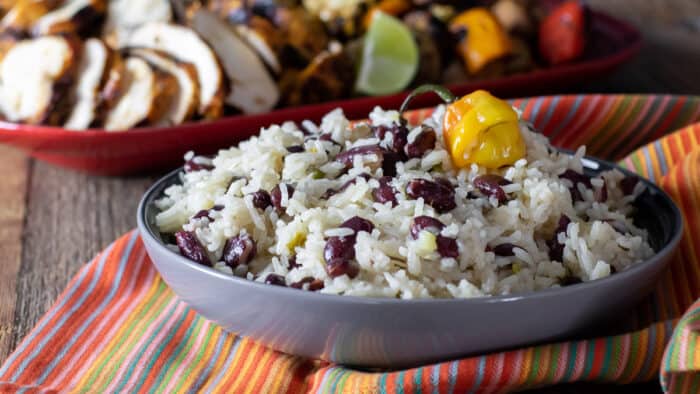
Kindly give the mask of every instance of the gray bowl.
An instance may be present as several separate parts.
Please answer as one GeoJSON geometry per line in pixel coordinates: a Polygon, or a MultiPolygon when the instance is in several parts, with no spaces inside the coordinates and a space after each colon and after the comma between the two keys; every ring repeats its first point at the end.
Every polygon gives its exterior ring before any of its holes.
{"type": "MultiPolygon", "coordinates": [[[[598,325],[615,314],[633,307],[652,289],[658,276],[670,260],[681,237],[682,223],[680,212],[671,199],[651,182],[642,179],[648,190],[635,201],[638,208],[635,223],[649,231],[650,242],[656,253],[652,258],[604,279],[530,293],[471,299],[427,300],[401,300],[329,295],[261,284],[223,274],[213,269],[197,264],[166,248],[154,223],[157,210],[154,203],[168,186],[179,182],[179,169],[162,178],[146,192],[138,209],[138,226],[148,253],[164,280],[178,296],[204,317],[215,322],[228,331],[249,337],[282,352],[358,367],[373,368],[399,368],[571,337],[598,325]]],[[[584,164],[591,173],[616,168],[612,164],[588,157],[584,164]]]]}

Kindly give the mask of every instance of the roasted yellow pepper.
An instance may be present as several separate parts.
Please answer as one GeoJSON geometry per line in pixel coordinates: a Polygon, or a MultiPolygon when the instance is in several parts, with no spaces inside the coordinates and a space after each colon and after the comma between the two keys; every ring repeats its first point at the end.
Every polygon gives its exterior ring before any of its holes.
{"type": "Polygon", "coordinates": [[[518,116],[514,109],[506,102],[495,97],[483,90],[478,90],[455,101],[447,107],[443,123],[443,132],[445,143],[455,166],[466,169],[472,163],[492,169],[514,164],[517,160],[524,157],[526,153],[526,147],[520,131],[518,116]]]}
{"type": "Polygon", "coordinates": [[[477,7],[468,10],[456,16],[450,23],[450,31],[456,34],[464,34],[458,45],[458,52],[463,59],[470,74],[476,74],[491,62],[509,54],[512,49],[510,38],[495,16],[487,8],[477,7]]]}

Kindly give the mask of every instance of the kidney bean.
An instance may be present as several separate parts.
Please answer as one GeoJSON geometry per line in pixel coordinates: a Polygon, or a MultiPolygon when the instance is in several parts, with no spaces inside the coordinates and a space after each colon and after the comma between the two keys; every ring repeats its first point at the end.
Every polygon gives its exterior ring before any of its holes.
{"type": "Polygon", "coordinates": [[[336,156],[335,160],[343,165],[347,169],[352,168],[355,156],[363,156],[376,155],[377,160],[367,164],[373,169],[379,168],[382,165],[384,157],[382,149],[377,145],[367,145],[353,148],[341,153],[336,156]]]}
{"type": "Polygon", "coordinates": [[[195,162],[196,157],[186,161],[186,162],[184,166],[184,171],[187,173],[203,170],[211,170],[215,167],[214,166],[210,164],[202,163],[195,162]]]}
{"type": "Polygon", "coordinates": [[[286,147],[286,150],[290,153],[297,153],[304,152],[305,150],[304,145],[292,145],[294,146],[290,146],[286,147]]]}
{"type": "Polygon", "coordinates": [[[394,188],[390,185],[392,178],[388,176],[385,176],[379,179],[379,186],[372,190],[372,194],[375,201],[383,204],[390,201],[393,208],[398,204],[396,197],[396,192],[394,188]]]}
{"type": "Polygon", "coordinates": [[[497,256],[504,257],[514,256],[515,255],[514,250],[516,248],[520,248],[519,246],[509,243],[505,243],[494,246],[492,249],[493,253],[497,256]]]}
{"type": "Polygon", "coordinates": [[[354,278],[359,272],[359,265],[351,260],[355,257],[354,243],[356,239],[354,235],[353,236],[337,237],[329,237],[324,248],[324,258],[326,262],[326,268],[327,272],[331,277],[335,277],[347,274],[350,278],[354,278]]]}
{"type": "Polygon", "coordinates": [[[358,216],[354,216],[341,224],[340,227],[352,229],[356,233],[364,231],[370,234],[374,228],[373,223],[366,219],[362,218],[358,216]]]}
{"type": "Polygon", "coordinates": [[[182,255],[187,258],[202,265],[211,266],[211,263],[206,251],[193,232],[183,231],[179,231],[175,233],[176,243],[182,255]]]}
{"type": "Polygon", "coordinates": [[[606,202],[608,198],[608,192],[606,183],[604,182],[601,188],[595,190],[595,200],[598,202],[606,202]]]}
{"type": "Polygon", "coordinates": [[[320,290],[324,288],[324,281],[320,279],[314,279],[309,285],[308,290],[311,291],[316,291],[320,290]]]}
{"type": "Polygon", "coordinates": [[[289,257],[287,266],[288,270],[292,270],[292,269],[300,267],[302,265],[297,263],[297,259],[296,255],[292,255],[294,256],[289,257]]]}
{"type": "Polygon", "coordinates": [[[438,252],[442,257],[449,258],[457,258],[459,255],[459,250],[458,245],[456,239],[449,237],[445,237],[441,235],[437,235],[437,248],[438,252]]]}
{"type": "Polygon", "coordinates": [[[272,273],[269,273],[265,279],[264,283],[270,285],[286,287],[286,282],[284,277],[280,275],[272,273]]]}
{"type": "Polygon", "coordinates": [[[197,219],[207,217],[210,221],[214,221],[214,219],[209,214],[213,211],[219,211],[223,210],[224,206],[220,205],[214,205],[211,209],[198,211],[196,214],[192,216],[192,219],[197,219]]]}
{"type": "Polygon", "coordinates": [[[436,135],[435,131],[431,127],[423,126],[423,130],[418,134],[413,142],[407,144],[405,148],[405,153],[408,158],[419,158],[429,151],[434,149],[436,141],[436,135]]]}
{"type": "Polygon", "coordinates": [[[405,161],[406,157],[402,153],[398,153],[389,151],[384,151],[383,154],[382,168],[384,176],[394,177],[397,173],[396,167],[396,163],[405,161]]]}
{"type": "Polygon", "coordinates": [[[375,137],[379,139],[381,143],[389,133],[392,137],[391,145],[385,146],[386,150],[396,153],[402,153],[407,142],[409,130],[403,125],[392,124],[391,126],[384,125],[372,127],[375,137]]]}
{"type": "Polygon", "coordinates": [[[624,194],[627,195],[631,195],[634,191],[638,182],[639,182],[639,178],[638,178],[634,176],[627,176],[621,180],[620,183],[620,187],[624,194]]]}
{"type": "Polygon", "coordinates": [[[438,235],[445,226],[441,221],[432,217],[428,216],[419,216],[414,218],[412,224],[410,228],[410,234],[413,239],[417,239],[421,231],[425,230],[429,231],[434,234],[438,235]]]}
{"type": "Polygon", "coordinates": [[[322,134],[317,138],[321,141],[327,141],[334,142],[336,141],[332,140],[332,135],[329,133],[326,133],[322,134]]]}
{"type": "Polygon", "coordinates": [[[372,177],[366,173],[362,173],[356,177],[346,182],[337,189],[327,189],[321,197],[321,199],[328,199],[334,195],[342,192],[346,190],[350,185],[354,185],[357,181],[357,178],[362,178],[368,180],[372,177]]]}
{"type": "Polygon", "coordinates": [[[287,192],[288,196],[288,199],[291,199],[295,191],[294,187],[288,184],[281,183],[276,186],[273,189],[270,193],[271,202],[279,213],[283,213],[285,208],[281,206],[282,199],[281,186],[286,187],[287,192]]]}
{"type": "Polygon", "coordinates": [[[245,232],[227,240],[224,246],[222,257],[225,263],[233,269],[242,264],[246,264],[252,260],[256,254],[256,245],[254,240],[245,232]]]}
{"type": "Polygon", "coordinates": [[[307,276],[296,282],[292,283],[289,287],[297,289],[302,289],[303,285],[309,283],[313,282],[315,279],[314,277],[307,276]]]}
{"type": "Polygon", "coordinates": [[[587,188],[591,189],[592,185],[588,176],[579,173],[570,169],[568,169],[558,177],[561,179],[566,179],[572,182],[573,186],[569,188],[571,197],[574,202],[583,200],[583,197],[578,189],[578,184],[581,183],[587,188]]]}
{"type": "Polygon", "coordinates": [[[552,238],[546,242],[548,246],[549,250],[549,256],[552,261],[557,261],[562,262],[563,258],[564,244],[562,244],[558,241],[558,237],[560,233],[566,233],[567,228],[571,220],[565,215],[561,215],[556,229],[552,238]]]}
{"type": "Polygon", "coordinates": [[[409,196],[415,199],[419,198],[423,198],[426,203],[434,208],[437,212],[442,213],[450,211],[456,207],[454,187],[448,181],[440,179],[433,181],[422,179],[414,179],[408,183],[406,191],[409,196]]]}
{"type": "Polygon", "coordinates": [[[501,176],[494,174],[487,174],[485,175],[477,176],[473,182],[474,186],[484,195],[490,197],[495,197],[501,205],[509,199],[501,186],[508,185],[512,183],[501,176]]]}
{"type": "Polygon", "coordinates": [[[272,205],[272,201],[270,193],[262,189],[252,193],[252,202],[255,207],[259,209],[264,210],[268,207],[272,205]]]}

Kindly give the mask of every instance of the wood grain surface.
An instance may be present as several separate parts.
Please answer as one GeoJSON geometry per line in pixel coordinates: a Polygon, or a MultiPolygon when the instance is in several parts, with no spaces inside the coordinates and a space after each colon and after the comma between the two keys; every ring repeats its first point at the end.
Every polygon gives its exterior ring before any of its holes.
{"type": "MultiPolygon", "coordinates": [[[[0,146],[0,283],[0,364],[5,359],[54,301],[79,268],[113,240],[135,226],[135,211],[140,197],[157,175],[133,177],[94,177],[62,169],[31,159],[19,152],[0,146]]],[[[645,43],[639,55],[611,76],[568,90],[574,92],[657,93],[700,94],[700,0],[588,0],[591,7],[609,12],[638,26],[643,32],[645,43]]],[[[658,382],[621,388],[616,386],[568,385],[545,389],[547,393],[600,392],[659,392],[658,382]]]]}

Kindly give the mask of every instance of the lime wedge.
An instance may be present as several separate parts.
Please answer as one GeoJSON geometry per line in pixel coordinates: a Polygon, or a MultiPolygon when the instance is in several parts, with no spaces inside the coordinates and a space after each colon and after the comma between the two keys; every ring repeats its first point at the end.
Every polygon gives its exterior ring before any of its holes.
{"type": "Polygon", "coordinates": [[[359,92],[370,95],[381,95],[399,92],[409,85],[417,72],[419,59],[418,47],[410,30],[400,21],[396,18],[383,12],[375,11],[371,23],[365,36],[361,59],[356,82],[355,89],[359,92]]]}

